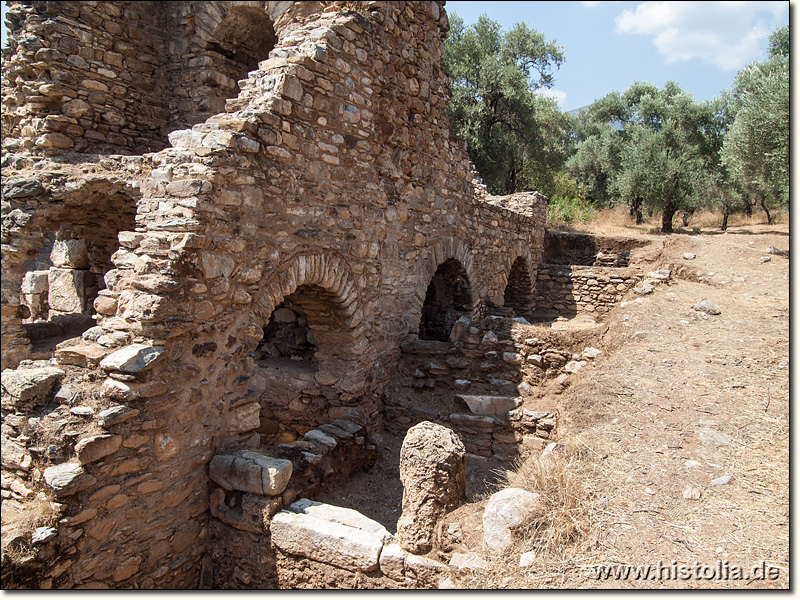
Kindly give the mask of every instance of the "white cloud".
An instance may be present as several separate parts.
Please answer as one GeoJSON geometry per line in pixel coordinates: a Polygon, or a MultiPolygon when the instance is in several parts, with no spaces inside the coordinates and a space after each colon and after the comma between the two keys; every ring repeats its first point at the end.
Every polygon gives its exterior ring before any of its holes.
{"type": "Polygon", "coordinates": [[[601,3],[600,2],[599,0],[583,0],[583,4],[588,7],[592,7],[592,8],[597,6],[601,3]]]}
{"type": "Polygon", "coordinates": [[[559,106],[559,108],[563,108],[564,103],[567,97],[567,93],[563,91],[556,89],[540,89],[537,93],[544,97],[551,98],[556,100],[559,106]]]}
{"type": "Polygon", "coordinates": [[[634,10],[625,10],[615,18],[617,33],[651,36],[658,51],[665,59],[667,64],[683,61],[698,60],[704,63],[715,65],[724,70],[735,70],[760,57],[759,45],[771,32],[788,11],[789,1],[719,1],[711,2],[689,1],[648,1],[639,4],[634,10]]]}

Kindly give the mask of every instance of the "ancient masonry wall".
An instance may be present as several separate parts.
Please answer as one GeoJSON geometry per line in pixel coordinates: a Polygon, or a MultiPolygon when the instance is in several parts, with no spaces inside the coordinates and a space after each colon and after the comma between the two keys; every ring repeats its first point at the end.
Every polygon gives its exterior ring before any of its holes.
{"type": "Polygon", "coordinates": [[[533,284],[543,242],[544,198],[534,193],[507,200],[525,211],[509,210],[476,187],[463,144],[450,138],[445,110],[449,86],[441,65],[448,19],[440,2],[364,2],[357,13],[321,3],[93,3],[47,2],[12,6],[14,43],[4,82],[3,241],[3,366],[15,367],[29,350],[22,326],[21,288],[26,271],[46,268],[49,243],[84,237],[108,256],[108,235],[88,235],[104,207],[129,216],[107,226],[120,241],[92,302],[98,326],[70,356],[95,369],[87,377],[95,410],[105,416],[78,436],[76,457],[47,471],[47,457],[19,473],[41,485],[42,476],[58,499],[61,516],[53,551],[39,568],[32,584],[44,587],[196,587],[211,559],[209,463],[215,455],[295,442],[316,428],[345,417],[373,428],[383,419],[382,391],[400,354],[401,341],[418,337],[427,287],[442,263],[453,260],[470,290],[465,315],[477,321],[491,305],[502,305],[512,266],[533,284]],[[274,308],[288,298],[304,310],[317,344],[316,363],[287,370],[253,360],[274,308]],[[226,111],[197,123],[227,95],[207,93],[207,87],[229,87],[237,70],[211,51],[249,68],[262,46],[247,37],[227,46],[221,32],[247,32],[245,8],[258,23],[266,15],[276,34],[275,46],[241,82],[238,97],[228,96],[226,111]],[[162,148],[158,153],[129,159],[97,153],[130,153],[162,148]],[[219,26],[196,25],[214,17],[219,26]],[[197,104],[200,97],[213,97],[207,106],[197,104]],[[72,228],[59,234],[64,219],[72,228]],[[175,21],[185,26],[174,36],[175,21]],[[190,78],[194,68],[207,74],[190,78]]]}

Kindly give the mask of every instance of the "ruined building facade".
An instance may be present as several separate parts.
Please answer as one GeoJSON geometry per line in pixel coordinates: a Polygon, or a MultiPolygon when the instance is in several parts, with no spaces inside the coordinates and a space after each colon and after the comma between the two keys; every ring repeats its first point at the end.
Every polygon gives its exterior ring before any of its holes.
{"type": "MultiPolygon", "coordinates": [[[[31,585],[47,587],[197,587],[212,558],[209,463],[216,454],[300,441],[313,429],[345,417],[369,430],[385,420],[384,394],[405,341],[448,339],[459,317],[476,323],[489,311],[511,305],[519,315],[531,310],[544,234],[545,200],[535,193],[489,198],[477,180],[462,143],[450,136],[446,112],[449,83],[442,64],[448,21],[442,2],[122,2],[9,2],[10,43],[3,52],[2,368],[24,367],[42,341],[59,338],[54,364],[86,369],[84,396],[94,402],[96,416],[72,434],[77,448],[98,447],[94,456],[41,456],[33,466],[16,465],[18,474],[53,489],[60,511],[55,553],[43,560],[31,585]],[[43,476],[46,466],[63,468],[67,480],[43,476]]],[[[12,397],[3,404],[4,414],[22,414],[12,397]]]]}

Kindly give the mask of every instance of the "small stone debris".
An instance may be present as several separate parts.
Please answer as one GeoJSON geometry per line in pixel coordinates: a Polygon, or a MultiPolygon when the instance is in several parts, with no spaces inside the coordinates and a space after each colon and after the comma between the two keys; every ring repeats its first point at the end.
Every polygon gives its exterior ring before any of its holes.
{"type": "Polygon", "coordinates": [[[683,491],[683,498],[689,500],[700,500],[702,496],[702,492],[700,488],[687,484],[683,491]]]}
{"type": "Polygon", "coordinates": [[[37,527],[33,532],[31,538],[31,544],[36,545],[43,544],[55,538],[58,534],[57,528],[49,527],[37,527]]]}
{"type": "Polygon", "coordinates": [[[534,562],[537,554],[533,551],[529,551],[520,555],[519,566],[521,568],[526,568],[531,566],[534,562]]]}
{"type": "Polygon", "coordinates": [[[693,253],[685,253],[684,252],[683,257],[685,260],[692,260],[696,258],[696,255],[693,253]]]}
{"type": "Polygon", "coordinates": [[[693,306],[693,310],[707,314],[712,315],[718,315],[722,312],[712,303],[708,301],[704,300],[697,303],[693,306]]]}
{"type": "Polygon", "coordinates": [[[726,475],[717,478],[711,481],[711,485],[725,485],[729,483],[732,479],[732,476],[728,475],[726,475]]]}
{"type": "Polygon", "coordinates": [[[91,407],[83,406],[78,406],[72,407],[69,411],[72,415],[85,417],[89,417],[93,415],[95,411],[91,407]]]}
{"type": "Polygon", "coordinates": [[[633,289],[634,293],[640,296],[651,294],[655,290],[654,286],[648,283],[644,283],[641,287],[633,289]]]}
{"type": "Polygon", "coordinates": [[[769,246],[766,250],[767,253],[770,254],[776,254],[774,255],[780,254],[780,250],[777,248],[773,246],[769,246]]]}

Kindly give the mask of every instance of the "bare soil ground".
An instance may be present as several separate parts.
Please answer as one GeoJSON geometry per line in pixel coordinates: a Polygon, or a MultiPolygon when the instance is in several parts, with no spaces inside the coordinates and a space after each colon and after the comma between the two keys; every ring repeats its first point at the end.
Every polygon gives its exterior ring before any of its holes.
{"type": "MultiPolygon", "coordinates": [[[[453,576],[453,587],[514,588],[789,588],[789,225],[732,226],[728,232],[682,233],[667,236],[656,268],[673,268],[673,280],[646,297],[632,296],[609,314],[596,345],[604,353],[575,376],[567,390],[551,399],[559,409],[560,466],[581,493],[580,506],[572,510],[579,535],[555,548],[538,549],[532,537],[503,557],[488,557],[491,569],[453,576]],[[598,567],[631,567],[629,575],[598,576],[598,567]],[[704,299],[719,307],[720,315],[709,315],[692,308],[704,299]],[[532,549],[538,555],[527,568],[519,568],[519,553],[532,549]],[[777,247],[781,254],[767,254],[768,247],[777,247]]],[[[358,509],[394,530],[402,493],[396,471],[401,438],[385,436],[383,458],[371,472],[359,475],[321,500],[358,509]]],[[[472,465],[471,501],[449,519],[460,523],[464,542],[452,550],[481,552],[482,490],[491,489],[499,464],[472,465]]]]}

